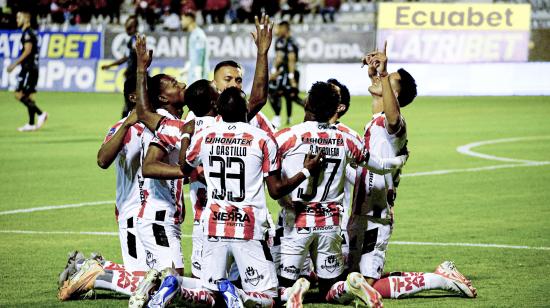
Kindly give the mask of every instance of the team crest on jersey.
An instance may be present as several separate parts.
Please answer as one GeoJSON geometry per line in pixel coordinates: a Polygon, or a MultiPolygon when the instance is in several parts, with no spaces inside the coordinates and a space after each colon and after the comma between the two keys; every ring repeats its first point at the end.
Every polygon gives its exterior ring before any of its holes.
{"type": "Polygon", "coordinates": [[[335,255],[332,255],[325,259],[325,262],[322,266],[321,264],[321,268],[326,270],[331,273],[332,273],[337,269],[340,267],[340,263],[335,255]]]}
{"type": "Polygon", "coordinates": [[[248,268],[247,266],[245,273],[246,277],[244,280],[245,283],[248,283],[254,286],[256,286],[259,284],[260,280],[264,279],[264,276],[259,274],[257,270],[250,266],[248,268]]]}
{"type": "Polygon", "coordinates": [[[152,253],[148,250],[146,250],[146,264],[147,264],[149,268],[154,268],[157,262],[157,261],[152,253]]]}

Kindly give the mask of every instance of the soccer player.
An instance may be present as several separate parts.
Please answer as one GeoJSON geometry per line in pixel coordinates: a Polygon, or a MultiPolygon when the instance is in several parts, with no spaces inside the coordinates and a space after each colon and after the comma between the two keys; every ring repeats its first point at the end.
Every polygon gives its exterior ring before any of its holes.
{"type": "Polygon", "coordinates": [[[287,125],[290,124],[292,113],[292,102],[295,101],[299,104],[303,105],[302,101],[298,96],[299,73],[297,69],[298,55],[298,47],[290,33],[290,25],[287,21],[283,21],[278,24],[277,31],[277,39],[275,45],[276,55],[275,62],[273,66],[270,78],[269,95],[271,105],[275,113],[275,117],[271,120],[277,129],[281,124],[280,116],[281,110],[281,98],[284,97],[286,102],[287,120],[287,125]]]}
{"type": "MultiPolygon", "coordinates": [[[[146,176],[154,178],[177,179],[173,174],[163,174],[154,167],[164,164],[165,158],[172,153],[184,153],[183,146],[179,143],[187,140],[181,140],[183,130],[189,130],[192,135],[200,130],[213,124],[217,114],[214,108],[214,103],[219,95],[218,90],[214,85],[225,88],[236,85],[239,89],[242,85],[242,72],[236,62],[228,61],[224,64],[220,64],[216,70],[216,79],[210,83],[205,80],[200,80],[192,84],[186,91],[186,98],[190,112],[196,118],[192,120],[186,119],[187,123],[177,123],[173,122],[169,125],[161,125],[157,130],[157,137],[153,143],[155,145],[149,149],[144,162],[144,172],[146,176]]],[[[259,21],[256,17],[256,32],[252,35],[258,48],[257,65],[252,93],[255,100],[248,105],[249,114],[256,114],[266,102],[267,96],[266,86],[267,82],[267,55],[271,42],[271,25],[268,17],[264,15],[259,21]]],[[[206,186],[198,179],[201,173],[200,168],[190,176],[190,199],[192,204],[194,215],[192,269],[193,276],[200,277],[201,268],[202,234],[202,227],[199,219],[205,205],[206,195],[206,186]]]]}
{"type": "MultiPolygon", "coordinates": [[[[73,298],[93,289],[104,289],[130,296],[136,290],[139,282],[145,279],[149,281],[158,279],[158,273],[144,275],[149,269],[145,261],[145,251],[136,230],[136,220],[141,204],[139,186],[139,181],[141,170],[141,136],[144,130],[144,125],[138,122],[137,114],[134,110],[129,116],[118,121],[109,131],[97,155],[97,163],[101,168],[106,169],[115,161],[117,176],[116,204],[115,213],[119,226],[119,236],[123,261],[123,265],[104,260],[100,255],[87,259],[77,251],[70,254],[67,266],[60,276],[60,291],[58,297],[62,300],[73,298]]],[[[135,106],[136,98],[136,78],[132,76],[124,82],[124,97],[135,106]]]]}
{"type": "Polygon", "coordinates": [[[202,216],[205,238],[203,249],[203,270],[201,279],[204,287],[209,290],[222,292],[228,301],[241,299],[246,306],[258,305],[262,307],[271,307],[277,294],[277,279],[275,269],[265,239],[268,226],[268,213],[263,187],[264,179],[271,197],[277,199],[290,192],[316,170],[320,161],[321,153],[312,159],[309,155],[299,163],[303,166],[294,175],[287,174],[286,180],[281,177],[276,141],[265,132],[247,123],[247,107],[244,93],[234,86],[223,91],[217,103],[217,110],[223,120],[194,135],[186,154],[186,162],[182,167],[182,174],[188,173],[202,163],[207,184],[208,194],[208,204],[202,216]],[[230,292],[235,288],[226,280],[229,267],[235,261],[237,265],[244,291],[230,292]]]}
{"type": "Polygon", "coordinates": [[[21,28],[22,32],[21,39],[21,51],[19,57],[7,67],[7,72],[10,73],[19,65],[21,65],[21,70],[18,77],[18,85],[15,91],[15,98],[23,103],[27,107],[29,118],[29,122],[17,130],[21,132],[28,132],[36,130],[42,127],[48,116],[47,112],[44,112],[38,108],[34,99],[39,73],[39,48],[37,36],[31,27],[31,15],[29,12],[19,11],[16,16],[17,26],[21,28]],[[35,115],[38,115],[37,120],[35,125],[35,115]]]}
{"type": "MultiPolygon", "coordinates": [[[[320,293],[325,296],[333,284],[341,280],[344,269],[341,247],[342,241],[340,227],[344,180],[346,166],[351,163],[363,165],[379,173],[388,173],[402,166],[406,160],[406,155],[390,159],[380,160],[364,151],[362,141],[354,136],[338,129],[328,121],[335,115],[341,97],[337,87],[325,82],[317,82],[312,86],[306,99],[304,123],[281,130],[276,135],[279,151],[282,161],[282,177],[294,174],[304,159],[304,155],[310,151],[316,153],[323,152],[326,156],[321,172],[303,183],[288,196],[290,200],[285,204],[293,204],[284,208],[284,235],[281,240],[281,260],[279,282],[282,287],[280,300],[287,301],[287,306],[300,307],[303,294],[309,287],[309,283],[303,278],[298,279],[301,267],[307,255],[311,252],[319,280],[320,293]]],[[[377,303],[377,298],[368,292],[375,293],[365,281],[356,277],[359,273],[351,273],[347,283],[364,303],[377,303]]]]}
{"type": "MultiPolygon", "coordinates": [[[[101,67],[102,70],[106,70],[112,67],[121,65],[127,62],[127,67],[124,73],[125,79],[126,81],[130,76],[134,76],[136,73],[136,57],[134,48],[138,26],[138,18],[134,15],[130,15],[127,19],[125,23],[125,29],[128,36],[126,55],[119,59],[109,64],[106,64],[101,67]]],[[[132,108],[132,102],[125,100],[125,104],[123,108],[122,114],[122,118],[126,117],[132,108]]]]}
{"type": "Polygon", "coordinates": [[[187,71],[187,84],[191,84],[200,79],[208,79],[209,69],[209,55],[207,39],[205,32],[197,25],[195,13],[190,11],[182,14],[181,19],[181,25],[184,31],[190,32],[188,40],[188,46],[187,50],[188,60],[185,66],[184,70],[187,71]]]}
{"type": "MultiPolygon", "coordinates": [[[[137,216],[141,205],[139,185],[139,175],[141,171],[141,136],[144,130],[144,125],[138,122],[137,114],[134,109],[129,116],[118,121],[109,131],[97,155],[97,164],[103,169],[107,169],[115,161],[117,187],[115,215],[119,224],[119,236],[124,266],[129,271],[148,271],[145,261],[145,251],[135,229],[137,216]]],[[[134,75],[125,81],[124,88],[125,99],[135,106],[136,98],[136,79],[134,75]]]]}
{"type": "MultiPolygon", "coordinates": [[[[393,208],[395,197],[395,189],[399,181],[399,171],[394,172],[391,176],[379,176],[368,171],[359,169],[357,173],[356,194],[348,230],[350,234],[350,267],[354,269],[358,268],[370,284],[385,298],[399,298],[406,297],[424,290],[441,289],[459,293],[468,297],[476,297],[476,291],[471,284],[456,268],[452,262],[447,261],[438,266],[434,273],[400,272],[382,276],[385,260],[386,250],[393,226],[393,208]]],[[[368,65],[368,71],[372,84],[368,89],[373,97],[373,118],[365,127],[365,144],[368,150],[383,157],[395,157],[407,144],[406,123],[400,112],[400,108],[410,104],[416,96],[416,84],[411,75],[402,68],[390,75],[387,71],[387,59],[385,51],[369,53],[363,63],[368,65]]],[[[340,302],[345,302],[344,290],[335,288],[333,295],[340,302]]]]}

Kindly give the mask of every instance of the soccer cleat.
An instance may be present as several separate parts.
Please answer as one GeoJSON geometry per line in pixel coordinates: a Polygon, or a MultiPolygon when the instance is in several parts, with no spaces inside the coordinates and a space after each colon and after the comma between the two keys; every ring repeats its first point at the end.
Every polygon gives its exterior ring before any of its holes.
{"type": "Polygon", "coordinates": [[[48,113],[47,112],[43,112],[42,114],[37,116],[37,120],[36,129],[40,129],[43,126],[47,119],[48,115],[48,113]]]}
{"type": "Polygon", "coordinates": [[[308,291],[310,286],[310,282],[304,278],[299,278],[293,285],[288,292],[288,299],[285,307],[294,308],[299,308],[303,307],[303,300],[304,294],[308,291]]]}
{"type": "Polygon", "coordinates": [[[348,276],[345,283],[347,287],[348,291],[356,297],[356,304],[361,305],[365,305],[368,307],[374,307],[376,308],[383,307],[382,296],[371,286],[368,283],[365,279],[362,274],[355,272],[351,272],[348,276]]]}
{"type": "Polygon", "coordinates": [[[90,259],[94,259],[103,266],[105,264],[105,260],[103,256],[98,252],[92,252],[90,256],[90,259]]]}
{"type": "Polygon", "coordinates": [[[139,308],[144,307],[148,300],[153,289],[158,285],[160,274],[160,272],[154,269],[150,269],[138,285],[136,289],[132,294],[129,300],[129,308],[139,308]]]}
{"type": "Polygon", "coordinates": [[[148,308],[156,308],[165,307],[178,292],[179,290],[179,284],[175,275],[169,275],[164,278],[158,290],[151,298],[148,304],[148,308]]]}
{"type": "Polygon", "coordinates": [[[28,124],[28,123],[23,126],[18,128],[18,131],[21,132],[29,132],[34,131],[36,130],[36,126],[34,125],[28,124]]]}
{"type": "Polygon", "coordinates": [[[217,282],[218,289],[224,299],[227,308],[243,308],[244,305],[235,287],[228,279],[222,279],[217,282]]]}
{"type": "Polygon", "coordinates": [[[449,288],[450,290],[461,294],[467,297],[474,298],[477,296],[477,290],[472,286],[471,281],[458,271],[453,261],[445,261],[435,269],[434,273],[450,280],[449,288]]]}
{"type": "Polygon", "coordinates": [[[70,278],[73,274],[77,272],[77,270],[76,266],[79,261],[84,260],[84,256],[81,252],[77,251],[73,251],[68,254],[68,257],[67,262],[63,271],[59,274],[58,287],[60,288],[62,287],[64,282],[70,278]]]}
{"type": "Polygon", "coordinates": [[[75,273],[67,280],[63,282],[63,286],[59,289],[58,298],[63,301],[68,300],[82,294],[87,292],[93,288],[95,280],[98,276],[104,273],[104,271],[100,264],[94,259],[87,259],[81,266],[79,270],[75,273]]]}

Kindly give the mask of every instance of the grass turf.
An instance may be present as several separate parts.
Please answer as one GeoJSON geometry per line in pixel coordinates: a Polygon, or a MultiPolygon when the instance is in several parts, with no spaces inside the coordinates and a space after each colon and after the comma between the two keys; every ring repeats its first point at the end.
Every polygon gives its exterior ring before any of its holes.
{"type": "MultiPolygon", "coordinates": [[[[452,259],[478,289],[478,299],[470,300],[439,292],[424,293],[409,299],[383,301],[386,306],[450,307],[461,306],[549,306],[550,244],[550,165],[506,168],[473,172],[457,172],[441,175],[413,176],[420,172],[504,165],[509,163],[466,156],[455,151],[458,146],[478,141],[519,137],[542,137],[477,147],[474,151],[502,157],[550,162],[550,97],[421,97],[402,111],[408,122],[410,158],[405,169],[396,206],[396,223],[392,240],[403,242],[474,243],[543,247],[547,250],[505,248],[390,244],[387,256],[386,270],[431,271],[443,260],[452,259]]],[[[96,166],[96,153],[107,130],[119,118],[122,102],[121,94],[37,93],[37,104],[51,115],[45,127],[38,132],[20,133],[15,130],[26,121],[26,109],[8,92],[0,92],[0,104],[4,112],[0,114],[0,160],[1,174],[0,212],[35,207],[97,201],[114,200],[115,182],[113,170],[102,170],[96,166]]],[[[56,298],[56,281],[58,272],[63,268],[67,252],[76,248],[85,252],[100,251],[111,260],[121,261],[118,238],[114,236],[51,234],[16,234],[13,230],[46,231],[95,231],[116,232],[117,226],[114,217],[114,204],[5,215],[0,215],[0,306],[122,307],[127,305],[126,298],[100,291],[97,300],[59,302],[56,298]]],[[[343,121],[360,132],[371,116],[369,98],[356,97],[343,121]]],[[[182,245],[189,270],[190,239],[184,237],[182,245]]],[[[298,106],[292,123],[299,123],[303,113],[298,106]]],[[[184,234],[191,234],[191,225],[187,220],[182,227],[184,234]]],[[[268,206],[276,210],[276,204],[271,201],[268,206]]],[[[267,107],[265,113],[271,116],[271,109],[267,107]]],[[[318,302],[309,306],[324,306],[318,302]]]]}

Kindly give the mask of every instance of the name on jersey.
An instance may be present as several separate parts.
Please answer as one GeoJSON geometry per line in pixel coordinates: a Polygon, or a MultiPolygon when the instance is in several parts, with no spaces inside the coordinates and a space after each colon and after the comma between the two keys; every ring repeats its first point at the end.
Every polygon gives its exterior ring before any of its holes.
{"type": "Polygon", "coordinates": [[[316,145],[312,145],[314,144],[310,145],[309,152],[310,150],[311,154],[315,155],[320,152],[324,153],[327,156],[340,156],[340,148],[334,147],[323,147],[316,145]]]}
{"type": "Polygon", "coordinates": [[[219,146],[215,146],[211,147],[209,155],[216,155],[235,156],[241,156],[243,157],[247,155],[247,148],[245,147],[233,146],[229,146],[217,145],[219,146]]]}

